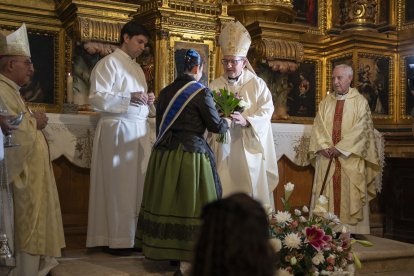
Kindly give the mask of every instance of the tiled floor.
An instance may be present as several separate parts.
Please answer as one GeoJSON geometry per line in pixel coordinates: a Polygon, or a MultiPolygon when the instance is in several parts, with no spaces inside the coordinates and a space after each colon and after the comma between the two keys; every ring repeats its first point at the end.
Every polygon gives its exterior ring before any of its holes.
{"type": "Polygon", "coordinates": [[[60,264],[52,270],[51,275],[56,276],[134,276],[159,275],[172,276],[177,267],[170,266],[169,262],[151,261],[146,259],[139,253],[135,253],[131,256],[125,257],[119,257],[104,253],[99,250],[66,250],[63,254],[64,256],[58,260],[60,264]]]}

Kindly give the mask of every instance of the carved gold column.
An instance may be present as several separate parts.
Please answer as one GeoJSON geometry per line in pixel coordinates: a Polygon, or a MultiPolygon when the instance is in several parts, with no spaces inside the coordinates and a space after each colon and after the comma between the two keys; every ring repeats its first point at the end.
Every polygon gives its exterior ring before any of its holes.
{"type": "Polygon", "coordinates": [[[346,30],[350,29],[355,30],[375,30],[377,18],[378,4],[378,0],[343,0],[340,5],[341,11],[341,16],[343,24],[343,29],[346,30]]]}

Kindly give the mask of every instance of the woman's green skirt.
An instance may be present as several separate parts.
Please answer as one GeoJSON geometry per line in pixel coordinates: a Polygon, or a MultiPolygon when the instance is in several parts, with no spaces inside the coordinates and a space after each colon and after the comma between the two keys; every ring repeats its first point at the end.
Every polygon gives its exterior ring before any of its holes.
{"type": "Polygon", "coordinates": [[[193,245],[201,222],[199,218],[201,214],[202,207],[206,204],[217,199],[216,191],[212,168],[207,154],[186,152],[180,147],[175,150],[153,150],[149,162],[145,181],[143,198],[139,216],[136,238],[136,247],[142,248],[143,254],[148,258],[160,260],[175,260],[190,261],[192,257],[193,245]]]}

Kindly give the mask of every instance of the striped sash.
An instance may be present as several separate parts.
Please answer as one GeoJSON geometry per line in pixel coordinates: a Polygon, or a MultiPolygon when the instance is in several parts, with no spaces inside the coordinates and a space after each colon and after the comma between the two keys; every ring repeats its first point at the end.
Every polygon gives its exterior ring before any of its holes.
{"type": "Polygon", "coordinates": [[[164,113],[160,126],[159,132],[155,143],[153,144],[155,148],[161,140],[164,135],[172,125],[192,98],[205,88],[204,85],[195,81],[191,81],[181,88],[174,96],[167,107],[164,113]]]}

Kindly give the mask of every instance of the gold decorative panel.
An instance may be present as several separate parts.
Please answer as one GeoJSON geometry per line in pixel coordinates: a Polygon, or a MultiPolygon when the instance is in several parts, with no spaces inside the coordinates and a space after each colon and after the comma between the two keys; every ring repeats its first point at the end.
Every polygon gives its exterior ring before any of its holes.
{"type": "Polygon", "coordinates": [[[299,62],[303,60],[304,51],[302,43],[297,42],[278,39],[270,39],[264,38],[257,43],[255,50],[256,58],[270,60],[278,59],[296,61],[294,62],[299,62]]]}
{"type": "Polygon", "coordinates": [[[102,20],[96,20],[82,17],[78,17],[75,22],[74,27],[74,38],[79,41],[102,41],[112,43],[118,43],[121,29],[124,23],[104,21],[102,20]]]}
{"type": "Polygon", "coordinates": [[[229,15],[234,16],[241,22],[245,25],[251,24],[255,21],[278,22],[288,23],[292,23],[296,14],[296,13],[293,9],[292,0],[276,0],[272,1],[262,0],[234,0],[230,1],[226,1],[230,4],[227,9],[229,15]]]}

